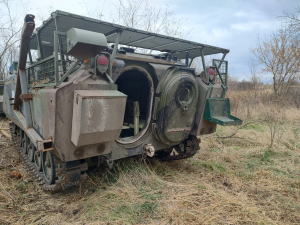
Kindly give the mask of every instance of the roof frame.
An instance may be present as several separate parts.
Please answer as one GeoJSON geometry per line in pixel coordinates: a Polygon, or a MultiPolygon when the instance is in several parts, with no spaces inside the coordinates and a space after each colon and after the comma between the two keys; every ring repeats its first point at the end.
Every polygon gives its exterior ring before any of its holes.
{"type": "MultiPolygon", "coordinates": [[[[120,31],[124,34],[119,38],[119,44],[126,45],[139,48],[143,48],[157,51],[161,51],[165,50],[175,55],[182,57],[184,52],[199,49],[199,51],[190,52],[190,58],[201,56],[200,49],[205,49],[204,56],[207,55],[222,53],[227,54],[230,50],[222,48],[199,43],[177,38],[136,29],[115,24],[70,13],[61,11],[56,11],[52,13],[50,18],[43,22],[43,25],[36,29],[36,33],[31,36],[31,46],[34,48],[38,43],[36,36],[40,36],[42,42],[46,37],[47,41],[54,39],[53,31],[60,31],[65,32],[73,27],[83,29],[99,32],[104,34],[108,38],[115,42],[120,31]],[[131,37],[135,37],[132,42],[131,37]],[[170,45],[170,49],[166,48],[170,45]],[[127,38],[131,39],[129,42],[127,38]]],[[[54,44],[54,40],[50,42],[54,44]]]]}

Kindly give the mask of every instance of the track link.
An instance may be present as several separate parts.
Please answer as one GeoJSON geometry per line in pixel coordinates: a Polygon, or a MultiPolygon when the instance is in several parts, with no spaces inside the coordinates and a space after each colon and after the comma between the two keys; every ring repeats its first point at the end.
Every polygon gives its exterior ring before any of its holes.
{"type": "Polygon", "coordinates": [[[61,160],[55,156],[54,157],[55,166],[57,181],[56,179],[55,184],[48,185],[46,182],[45,177],[43,172],[38,172],[34,162],[30,162],[28,157],[27,156],[21,149],[18,145],[16,134],[14,133],[13,128],[14,125],[11,121],[10,126],[10,130],[14,148],[19,154],[25,166],[27,171],[42,190],[47,191],[59,191],[71,187],[78,185],[80,181],[80,179],[72,182],[72,175],[74,178],[74,174],[78,176],[82,179],[81,172],[87,170],[87,165],[79,165],[75,167],[71,168],[67,168],[66,163],[67,162],[61,162],[61,160]]]}
{"type": "Polygon", "coordinates": [[[176,151],[180,154],[176,155],[171,155],[171,154],[173,147],[172,147],[161,152],[155,157],[162,161],[166,161],[179,160],[189,158],[195,155],[200,149],[199,144],[201,141],[201,140],[195,137],[190,140],[187,140],[184,145],[185,146],[185,150],[184,153],[181,153],[181,151],[176,151]]]}
{"type": "Polygon", "coordinates": [[[198,151],[199,150],[190,150],[186,152],[187,153],[176,155],[170,155],[170,153],[167,153],[167,155],[158,155],[157,158],[161,161],[166,161],[179,160],[189,158],[195,155],[198,151]]]}

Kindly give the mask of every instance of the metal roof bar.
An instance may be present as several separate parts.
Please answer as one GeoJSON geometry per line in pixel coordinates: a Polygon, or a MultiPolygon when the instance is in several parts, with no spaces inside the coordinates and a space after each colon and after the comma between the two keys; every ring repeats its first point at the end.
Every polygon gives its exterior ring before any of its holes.
{"type": "MultiPolygon", "coordinates": [[[[48,28],[54,31],[56,28],[49,24],[58,18],[59,22],[59,26],[57,27],[59,31],[67,31],[68,25],[71,28],[76,26],[77,21],[85,21],[87,24],[87,30],[89,29],[94,31],[97,30],[101,31],[102,28],[109,31],[103,32],[107,38],[111,37],[121,30],[129,32],[133,35],[135,34],[144,36],[143,38],[130,42],[127,40],[121,39],[119,44],[123,45],[127,45],[135,47],[161,51],[161,48],[172,45],[178,43],[178,47],[184,44],[188,44],[194,46],[193,48],[183,49],[176,49],[177,46],[175,46],[173,51],[175,54],[184,51],[200,48],[205,48],[208,55],[209,54],[227,53],[230,51],[227,49],[207,45],[186,40],[169,36],[158,34],[136,29],[115,24],[82,16],[77,15],[61,11],[55,11],[48,20],[45,21],[41,27],[37,29],[41,34],[41,31],[48,28]],[[163,41],[166,43],[156,46],[150,47],[146,45],[142,44],[142,42],[150,39],[158,42],[163,41]],[[64,27],[62,29],[62,22],[68,17],[74,19],[69,25],[64,23],[64,27]]],[[[192,53],[194,57],[201,56],[199,51],[199,55],[196,53],[192,53]]],[[[32,39],[36,34],[31,37],[31,43],[37,42],[32,39]]],[[[54,38],[52,35],[47,38],[54,38]]],[[[42,38],[43,37],[48,35],[43,34],[42,38]]]]}
{"type": "Polygon", "coordinates": [[[139,43],[143,41],[152,39],[156,36],[151,36],[144,38],[131,42],[124,44],[126,45],[130,45],[139,43]]]}
{"type": "Polygon", "coordinates": [[[173,42],[161,45],[157,46],[152,49],[157,50],[157,48],[159,48],[171,45],[179,42],[180,41],[177,41],[173,42]]]}

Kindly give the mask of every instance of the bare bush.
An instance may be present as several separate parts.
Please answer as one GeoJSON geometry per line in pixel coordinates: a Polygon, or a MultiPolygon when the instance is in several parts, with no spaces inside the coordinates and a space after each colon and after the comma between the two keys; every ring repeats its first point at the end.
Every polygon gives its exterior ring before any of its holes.
{"type": "Polygon", "coordinates": [[[8,68],[12,62],[13,61],[17,59],[19,51],[18,46],[20,32],[20,28],[17,28],[16,25],[19,19],[17,13],[13,13],[11,9],[11,2],[8,0],[4,0],[0,2],[3,8],[1,9],[0,7],[0,12],[2,16],[0,23],[0,79],[4,79],[7,76],[8,72],[8,68]]]}
{"type": "Polygon", "coordinates": [[[183,27],[184,20],[181,18],[177,18],[174,11],[170,10],[169,6],[161,7],[157,7],[149,4],[148,0],[129,0],[123,1],[119,0],[118,4],[115,4],[115,8],[117,12],[117,15],[113,15],[111,19],[112,21],[125,26],[145,30],[151,32],[163,34],[174,37],[183,37],[186,35],[185,31],[183,27]]]}
{"type": "Polygon", "coordinates": [[[263,120],[264,120],[267,122],[270,132],[270,147],[272,150],[274,143],[276,136],[277,138],[279,143],[281,137],[283,133],[283,131],[282,127],[284,123],[285,119],[285,113],[281,106],[280,105],[272,103],[271,103],[269,104],[268,104],[264,111],[263,111],[261,116],[263,120]]]}
{"type": "Polygon", "coordinates": [[[280,94],[288,92],[293,82],[299,78],[300,64],[300,42],[296,35],[287,29],[280,29],[264,39],[258,37],[257,42],[257,46],[251,50],[258,62],[258,63],[262,65],[262,72],[268,73],[272,73],[273,84],[273,88],[275,95],[280,94]]]}
{"type": "Polygon", "coordinates": [[[284,96],[288,102],[292,103],[296,108],[300,108],[300,86],[292,86],[290,89],[284,96]]]}
{"type": "Polygon", "coordinates": [[[285,11],[284,12],[284,16],[278,17],[282,19],[287,24],[289,29],[294,32],[296,33],[300,32],[300,5],[297,5],[294,10],[293,12],[285,11]]]}

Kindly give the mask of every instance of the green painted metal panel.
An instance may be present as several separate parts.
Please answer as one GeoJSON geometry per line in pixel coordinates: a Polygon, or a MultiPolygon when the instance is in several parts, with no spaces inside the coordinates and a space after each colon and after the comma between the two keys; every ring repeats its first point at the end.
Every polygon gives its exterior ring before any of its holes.
{"type": "Polygon", "coordinates": [[[178,71],[178,67],[177,69],[169,71],[169,74],[166,74],[164,78],[159,85],[159,92],[161,93],[160,100],[156,108],[154,113],[156,113],[158,119],[157,124],[157,134],[163,143],[170,145],[174,145],[182,141],[187,138],[191,131],[194,121],[196,111],[197,107],[198,97],[198,85],[195,79],[192,74],[185,71],[178,71]]]}
{"type": "Polygon", "coordinates": [[[208,99],[207,99],[204,117],[205,120],[216,123],[223,126],[241,125],[242,124],[242,120],[231,115],[230,112],[230,103],[229,98],[220,98],[216,99],[210,98],[208,99]]]}
{"type": "MultiPolygon", "coordinates": [[[[228,73],[228,61],[223,60],[213,59],[213,64],[211,65],[216,66],[216,68],[218,72],[219,77],[222,83],[227,87],[228,73]]],[[[224,55],[225,57],[225,54],[224,55]]]]}

